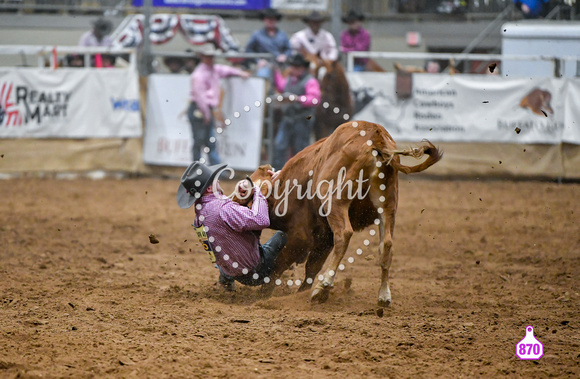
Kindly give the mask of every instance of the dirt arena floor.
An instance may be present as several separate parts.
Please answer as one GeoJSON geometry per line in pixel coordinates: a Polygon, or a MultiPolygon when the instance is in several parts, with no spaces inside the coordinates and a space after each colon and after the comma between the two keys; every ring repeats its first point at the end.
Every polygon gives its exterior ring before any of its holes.
{"type": "Polygon", "coordinates": [[[287,273],[271,298],[261,299],[258,289],[240,286],[234,294],[220,292],[215,286],[218,274],[198,245],[192,229],[193,209],[181,210],[174,201],[178,180],[144,179],[66,180],[22,179],[0,180],[0,378],[86,377],[428,377],[580,377],[580,185],[537,182],[427,180],[402,176],[391,282],[393,304],[378,318],[375,307],[380,282],[377,253],[377,236],[370,236],[370,229],[354,235],[347,257],[355,257],[339,275],[327,304],[310,304],[309,293],[295,293],[296,286],[287,286],[288,280],[302,279],[302,265],[287,273]],[[523,338],[526,325],[532,325],[546,352],[539,361],[520,361],[515,354],[515,344],[523,338]],[[150,243],[149,234],[156,234],[159,244],[150,243]],[[364,248],[361,256],[356,255],[356,248],[364,248]]]}

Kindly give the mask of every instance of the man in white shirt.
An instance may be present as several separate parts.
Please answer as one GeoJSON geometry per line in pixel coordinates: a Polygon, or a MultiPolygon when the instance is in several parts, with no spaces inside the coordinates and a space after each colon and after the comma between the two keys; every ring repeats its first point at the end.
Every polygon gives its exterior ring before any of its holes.
{"type": "Polygon", "coordinates": [[[113,41],[109,35],[111,33],[113,25],[112,25],[111,21],[102,18],[98,18],[93,24],[93,28],[89,31],[85,32],[80,38],[78,45],[88,47],[110,47],[113,41]]]}
{"type": "Polygon", "coordinates": [[[336,41],[331,33],[321,28],[321,26],[327,19],[315,10],[312,13],[303,19],[303,20],[308,26],[304,29],[297,32],[290,38],[290,48],[303,54],[310,54],[318,56],[322,59],[334,61],[338,59],[339,52],[338,50],[336,41]]]}

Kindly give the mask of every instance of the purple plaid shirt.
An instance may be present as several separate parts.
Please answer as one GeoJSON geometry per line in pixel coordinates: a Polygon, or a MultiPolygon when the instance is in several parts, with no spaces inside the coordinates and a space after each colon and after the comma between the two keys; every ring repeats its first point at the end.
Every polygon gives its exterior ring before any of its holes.
{"type": "Polygon", "coordinates": [[[225,196],[217,196],[212,193],[201,197],[196,203],[196,211],[195,226],[198,227],[202,224],[207,227],[206,232],[216,259],[216,264],[228,275],[234,277],[244,275],[244,269],[250,272],[261,263],[259,251],[259,236],[254,232],[267,228],[270,224],[267,201],[259,190],[254,189],[253,205],[251,209],[240,205],[225,196]],[[197,210],[198,203],[202,208],[197,210]]]}

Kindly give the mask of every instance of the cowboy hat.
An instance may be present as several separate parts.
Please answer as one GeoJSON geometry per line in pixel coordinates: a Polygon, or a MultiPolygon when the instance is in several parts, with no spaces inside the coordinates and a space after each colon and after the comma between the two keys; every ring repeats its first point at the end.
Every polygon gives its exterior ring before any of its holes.
{"type": "Polygon", "coordinates": [[[287,63],[292,66],[299,66],[308,67],[310,64],[310,62],[306,60],[304,56],[299,53],[297,53],[292,55],[288,58],[287,63]]]}
{"type": "Polygon", "coordinates": [[[342,17],[342,22],[347,24],[351,23],[355,21],[363,21],[365,18],[363,14],[358,12],[354,10],[350,10],[348,14],[347,15],[342,17]]]}
{"type": "Polygon", "coordinates": [[[219,55],[221,54],[221,50],[217,49],[214,44],[210,43],[206,44],[204,44],[200,49],[196,51],[197,55],[202,56],[214,56],[219,55]]]}
{"type": "Polygon", "coordinates": [[[304,23],[315,22],[322,22],[326,21],[326,17],[321,14],[320,12],[316,11],[312,11],[310,14],[302,19],[304,23]]]}
{"type": "Polygon", "coordinates": [[[197,161],[192,162],[181,177],[181,182],[178,188],[176,197],[179,207],[183,209],[190,208],[203,194],[212,183],[218,173],[219,174],[228,164],[220,164],[211,166],[207,166],[197,161]]]}
{"type": "Polygon", "coordinates": [[[282,17],[282,13],[281,15],[276,9],[269,8],[265,10],[261,12],[260,11],[259,18],[262,19],[262,20],[266,18],[275,19],[279,21],[282,17]]]}
{"type": "Polygon", "coordinates": [[[93,25],[94,30],[98,31],[99,33],[103,35],[108,35],[112,30],[112,26],[113,28],[112,22],[103,18],[99,18],[92,23],[93,25]]]}

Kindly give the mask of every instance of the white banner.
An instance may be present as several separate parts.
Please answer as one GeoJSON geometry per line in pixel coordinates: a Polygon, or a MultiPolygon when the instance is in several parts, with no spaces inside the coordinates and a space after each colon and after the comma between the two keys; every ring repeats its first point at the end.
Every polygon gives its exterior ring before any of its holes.
{"type": "MultiPolygon", "coordinates": [[[[172,74],[154,74],[149,76],[147,106],[147,117],[143,151],[145,163],[158,165],[187,166],[192,162],[193,156],[192,150],[193,142],[191,127],[187,117],[188,98],[190,82],[188,76],[172,74]]],[[[216,135],[218,152],[222,161],[235,169],[254,171],[260,163],[261,148],[264,113],[265,81],[261,78],[243,79],[235,77],[221,81],[225,91],[222,109],[225,117],[232,123],[224,128],[224,132],[216,135]]]]}
{"type": "Polygon", "coordinates": [[[580,108],[579,104],[580,100],[580,79],[578,78],[567,80],[565,101],[564,105],[565,111],[565,118],[566,122],[563,134],[563,142],[575,144],[580,144],[580,108]]]}
{"type": "Polygon", "coordinates": [[[0,138],[125,138],[140,137],[142,133],[139,99],[138,76],[134,70],[116,69],[22,69],[0,69],[0,138]]]}
{"type": "Polygon", "coordinates": [[[508,79],[497,76],[475,75],[413,74],[412,96],[407,99],[398,99],[395,90],[395,73],[348,73],[349,82],[356,102],[354,119],[371,121],[383,125],[397,141],[414,141],[426,138],[433,141],[454,142],[560,143],[565,139],[569,142],[580,144],[578,130],[580,113],[573,103],[580,97],[578,83],[567,85],[567,79],[508,79]]]}
{"type": "Polygon", "coordinates": [[[271,7],[276,9],[297,10],[311,10],[323,11],[323,12],[328,10],[328,0],[271,0],[271,7]]]}

